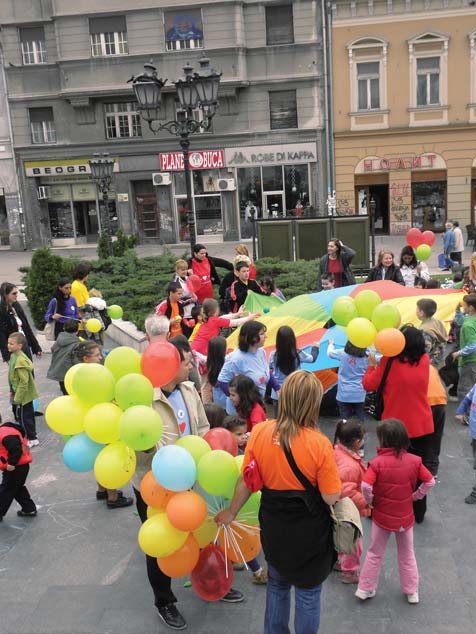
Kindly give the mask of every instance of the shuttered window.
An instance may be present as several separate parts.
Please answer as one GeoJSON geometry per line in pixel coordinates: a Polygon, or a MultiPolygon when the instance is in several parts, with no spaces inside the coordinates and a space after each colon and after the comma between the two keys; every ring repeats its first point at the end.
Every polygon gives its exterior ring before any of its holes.
{"type": "Polygon", "coordinates": [[[270,129],[277,129],[298,128],[298,123],[296,93],[295,89],[286,91],[272,92],[269,93],[270,123],[270,129]]]}
{"type": "Polygon", "coordinates": [[[287,44],[294,43],[293,10],[292,4],[285,4],[287,5],[269,6],[266,7],[266,41],[267,45],[287,44]]]}
{"type": "Polygon", "coordinates": [[[53,109],[48,107],[46,108],[33,108],[29,109],[29,114],[32,138],[32,144],[39,144],[56,143],[56,132],[54,120],[53,109]]]}
{"type": "Polygon", "coordinates": [[[25,27],[19,29],[23,64],[25,65],[40,64],[47,63],[47,55],[46,51],[44,29],[41,25],[37,27],[25,27]]]}
{"type": "Polygon", "coordinates": [[[125,16],[118,16],[114,16],[95,18],[90,18],[89,23],[91,50],[92,57],[99,57],[119,55],[128,55],[127,29],[125,16]]]}

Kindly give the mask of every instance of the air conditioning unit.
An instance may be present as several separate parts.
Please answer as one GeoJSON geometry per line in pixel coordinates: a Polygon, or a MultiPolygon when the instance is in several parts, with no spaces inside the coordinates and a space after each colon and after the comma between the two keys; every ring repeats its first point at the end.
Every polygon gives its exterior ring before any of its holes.
{"type": "Polygon", "coordinates": [[[167,172],[161,172],[159,173],[153,173],[152,175],[153,185],[156,186],[162,186],[171,185],[172,180],[171,178],[171,174],[167,172]]]}
{"type": "Polygon", "coordinates": [[[46,200],[48,197],[47,187],[45,186],[39,186],[37,190],[37,199],[40,200],[46,200]]]}
{"type": "Polygon", "coordinates": [[[235,181],[232,177],[231,179],[218,179],[217,184],[217,189],[220,191],[235,191],[236,189],[236,185],[235,181]]]}

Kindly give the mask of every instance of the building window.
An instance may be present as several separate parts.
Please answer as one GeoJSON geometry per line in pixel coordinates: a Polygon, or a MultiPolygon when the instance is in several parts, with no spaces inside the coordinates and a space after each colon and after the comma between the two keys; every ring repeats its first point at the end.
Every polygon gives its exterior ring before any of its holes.
{"type": "Polygon", "coordinates": [[[166,51],[171,51],[189,49],[203,48],[204,43],[202,17],[200,9],[192,9],[184,11],[164,11],[164,23],[166,46],[166,51]]]}
{"type": "Polygon", "coordinates": [[[269,92],[269,99],[270,121],[270,129],[280,129],[297,128],[298,126],[297,103],[295,90],[287,90],[289,91],[269,92]]]}
{"type": "Polygon", "coordinates": [[[52,108],[33,108],[29,110],[29,114],[32,138],[32,144],[45,144],[56,143],[56,132],[52,108]]]}
{"type": "Polygon", "coordinates": [[[29,27],[20,29],[20,38],[23,64],[26,65],[47,63],[47,56],[45,42],[44,28],[40,26],[41,27],[29,27]]]}
{"type": "Polygon", "coordinates": [[[121,102],[119,103],[108,103],[104,105],[105,109],[106,137],[107,139],[134,137],[142,137],[140,116],[137,110],[137,104],[133,102],[121,102]]]}
{"type": "Polygon", "coordinates": [[[270,6],[265,7],[266,13],[266,41],[267,45],[289,44],[294,42],[293,11],[293,7],[291,3],[286,5],[270,6]]]}
{"type": "Polygon", "coordinates": [[[358,94],[358,110],[365,110],[380,109],[380,94],[379,61],[373,62],[357,63],[357,70],[358,94]]]}
{"type": "Polygon", "coordinates": [[[425,58],[418,58],[416,61],[417,85],[417,106],[421,106],[438,105],[440,97],[440,57],[427,57],[425,58]]]}
{"type": "Polygon", "coordinates": [[[98,57],[122,55],[127,55],[128,51],[127,32],[125,16],[111,16],[107,18],[89,18],[91,50],[92,57],[98,57]]]}

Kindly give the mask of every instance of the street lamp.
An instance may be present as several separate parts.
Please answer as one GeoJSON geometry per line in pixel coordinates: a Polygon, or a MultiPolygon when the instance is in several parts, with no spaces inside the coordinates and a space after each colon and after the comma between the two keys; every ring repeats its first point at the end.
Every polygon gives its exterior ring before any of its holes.
{"type": "Polygon", "coordinates": [[[370,220],[371,242],[371,259],[372,267],[376,266],[375,265],[375,221],[376,203],[375,198],[371,197],[369,206],[370,208],[370,220]]]}
{"type": "Polygon", "coordinates": [[[192,191],[190,177],[189,153],[190,143],[189,136],[204,130],[209,130],[214,116],[219,105],[217,97],[221,74],[210,68],[210,59],[204,56],[198,60],[200,67],[197,73],[189,63],[183,67],[184,76],[175,82],[176,95],[175,99],[179,106],[175,119],[162,124],[154,124],[159,118],[162,102],[161,98],[162,90],[167,81],[158,77],[157,68],[150,64],[144,64],[144,73],[130,79],[138,104],[138,109],[142,117],[148,124],[151,131],[156,134],[163,130],[178,137],[183,156],[183,162],[186,186],[187,208],[187,220],[192,254],[196,241],[195,217],[193,211],[192,191]],[[199,107],[204,116],[204,121],[198,121],[194,119],[192,111],[199,107]]]}
{"type": "Polygon", "coordinates": [[[89,160],[91,175],[103,197],[103,208],[104,212],[101,218],[101,229],[107,234],[108,254],[112,256],[112,244],[111,227],[109,209],[109,199],[108,194],[111,187],[113,173],[115,160],[106,153],[101,154],[95,153],[93,159],[89,160]]]}

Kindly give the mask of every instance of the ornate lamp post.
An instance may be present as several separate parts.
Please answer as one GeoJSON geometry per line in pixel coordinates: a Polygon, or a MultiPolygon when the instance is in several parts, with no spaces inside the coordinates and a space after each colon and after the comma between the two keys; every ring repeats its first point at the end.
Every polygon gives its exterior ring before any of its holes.
{"type": "Polygon", "coordinates": [[[370,212],[370,220],[371,242],[371,259],[372,267],[376,266],[375,265],[375,224],[376,202],[372,196],[369,204],[370,212]]]}
{"type": "Polygon", "coordinates": [[[196,242],[195,218],[193,211],[192,191],[190,177],[189,153],[190,143],[189,136],[203,130],[209,130],[219,104],[217,98],[221,74],[210,68],[210,60],[204,56],[198,60],[200,65],[199,72],[193,72],[193,67],[188,64],[183,68],[185,75],[174,83],[176,90],[176,100],[180,107],[177,111],[176,119],[162,124],[153,124],[158,120],[162,103],[161,98],[162,87],[168,82],[158,77],[157,70],[152,64],[145,64],[143,74],[131,78],[132,85],[138,104],[138,108],[142,117],[148,124],[151,131],[156,134],[164,130],[178,137],[183,156],[183,164],[185,176],[187,204],[187,221],[192,252],[196,242]],[[196,108],[200,108],[204,116],[203,121],[198,121],[193,118],[193,112],[196,108]]]}
{"type": "Polygon", "coordinates": [[[115,161],[106,153],[101,154],[95,153],[93,159],[89,160],[91,175],[103,197],[103,213],[101,219],[101,230],[107,234],[108,249],[109,255],[112,255],[112,244],[111,227],[109,209],[109,201],[108,194],[111,187],[114,165],[115,161]]]}

